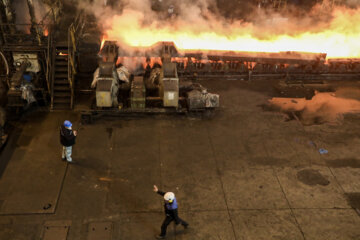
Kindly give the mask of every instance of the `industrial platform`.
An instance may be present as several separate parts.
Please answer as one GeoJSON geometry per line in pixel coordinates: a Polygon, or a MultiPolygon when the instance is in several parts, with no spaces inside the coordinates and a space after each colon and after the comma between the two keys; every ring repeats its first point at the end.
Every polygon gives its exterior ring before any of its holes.
{"type": "Polygon", "coordinates": [[[212,119],[203,119],[184,116],[148,116],[140,118],[122,118],[100,119],[89,125],[81,125],[79,112],[31,112],[14,125],[14,129],[0,156],[0,240],[7,240],[132,240],[142,240],[153,239],[159,232],[164,215],[161,197],[152,191],[154,183],[165,191],[175,191],[179,205],[179,215],[191,224],[188,230],[169,225],[167,239],[226,240],[269,240],[273,239],[296,240],[360,240],[360,170],[360,116],[355,114],[345,116],[341,123],[304,126],[297,120],[289,121],[280,113],[265,110],[261,107],[272,96],[271,81],[221,81],[209,80],[204,85],[221,95],[221,107],[212,119]],[[61,161],[61,147],[59,141],[59,127],[65,119],[71,120],[79,133],[73,152],[74,164],[61,161]],[[326,149],[328,154],[320,154],[319,149],[326,149]]]}

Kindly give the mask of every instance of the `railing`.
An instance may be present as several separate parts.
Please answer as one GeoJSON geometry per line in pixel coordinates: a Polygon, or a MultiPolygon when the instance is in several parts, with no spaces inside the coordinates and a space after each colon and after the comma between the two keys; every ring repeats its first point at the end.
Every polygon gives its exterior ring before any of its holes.
{"type": "Polygon", "coordinates": [[[78,38],[81,33],[83,26],[81,26],[83,23],[83,13],[80,13],[75,20],[70,26],[68,30],[68,78],[71,90],[71,108],[73,108],[74,102],[74,79],[75,79],[74,75],[76,74],[75,57],[77,49],[78,39],[78,38]]]}
{"type": "Polygon", "coordinates": [[[37,25],[29,24],[6,24],[0,24],[2,33],[2,40],[4,41],[3,45],[12,46],[20,45],[25,46],[46,46],[47,42],[46,41],[46,37],[44,32],[47,26],[43,24],[35,24],[37,25]]]}
{"type": "Polygon", "coordinates": [[[5,22],[0,24],[0,44],[4,52],[11,52],[21,50],[21,52],[36,52],[46,81],[46,86],[51,97],[53,96],[53,48],[53,41],[51,33],[51,26],[55,25],[60,7],[61,3],[61,0],[57,0],[52,4],[56,9],[52,7],[38,24],[33,22],[21,24],[5,22]]]}
{"type": "Polygon", "coordinates": [[[51,105],[53,102],[53,81],[54,83],[53,74],[53,59],[52,55],[53,49],[52,50],[53,43],[52,34],[49,34],[48,37],[47,53],[46,62],[46,78],[48,90],[50,94],[51,98],[51,105]]]}
{"type": "Polygon", "coordinates": [[[71,93],[71,106],[70,104],[71,109],[73,108],[74,100],[73,101],[74,95],[74,75],[76,74],[75,61],[76,45],[75,32],[75,28],[73,24],[71,24],[68,31],[68,80],[70,85],[71,93]]]}
{"type": "MultiPolygon", "coordinates": [[[[48,25],[42,24],[0,24],[0,28],[2,36],[2,49],[6,52],[11,52],[21,50],[21,52],[37,53],[39,64],[42,64],[42,68],[44,72],[44,76],[46,81],[46,86],[50,94],[51,91],[51,71],[52,67],[50,53],[51,55],[51,35],[45,34],[45,29],[48,29],[48,25]]],[[[11,68],[11,66],[7,66],[7,72],[11,68]]]]}

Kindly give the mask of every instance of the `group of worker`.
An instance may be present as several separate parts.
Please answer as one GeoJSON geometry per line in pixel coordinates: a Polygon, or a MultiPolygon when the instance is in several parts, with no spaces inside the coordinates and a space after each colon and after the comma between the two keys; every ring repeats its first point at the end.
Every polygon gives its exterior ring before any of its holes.
{"type": "MultiPolygon", "coordinates": [[[[164,197],[164,202],[165,218],[161,226],[161,233],[155,237],[158,239],[164,239],[167,231],[167,227],[170,223],[174,221],[176,225],[181,224],[186,230],[189,225],[188,223],[181,219],[178,215],[178,204],[174,192],[166,192],[160,191],[155,184],[153,187],[154,192],[164,197]]],[[[72,152],[72,147],[75,143],[75,140],[77,136],[77,131],[72,129],[72,124],[69,120],[65,120],[63,124],[61,125],[60,130],[60,141],[62,145],[62,160],[69,163],[73,163],[72,156],[71,158],[72,152]]]]}

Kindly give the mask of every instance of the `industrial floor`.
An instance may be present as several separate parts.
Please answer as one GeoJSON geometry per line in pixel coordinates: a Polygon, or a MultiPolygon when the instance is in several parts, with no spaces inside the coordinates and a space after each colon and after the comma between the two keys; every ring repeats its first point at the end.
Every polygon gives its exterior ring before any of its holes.
{"type": "Polygon", "coordinates": [[[153,184],[158,185],[161,190],[175,192],[179,205],[179,215],[191,225],[187,230],[171,224],[168,229],[167,239],[188,240],[269,240],[273,239],[294,240],[360,240],[360,184],[360,115],[345,115],[341,123],[304,126],[297,120],[289,121],[280,113],[265,110],[261,107],[272,96],[271,83],[235,81],[206,81],[201,84],[221,95],[221,109],[210,119],[182,116],[149,116],[142,118],[123,118],[101,119],[90,125],[80,125],[80,114],[74,112],[30,113],[17,122],[7,144],[1,152],[0,163],[0,240],[11,240],[142,240],[153,239],[159,232],[164,215],[162,198],[153,192],[153,184]],[[77,142],[73,150],[73,165],[61,161],[61,147],[59,141],[59,126],[66,119],[71,120],[78,131],[77,142]],[[328,154],[319,154],[319,148],[327,149],[328,154]]]}

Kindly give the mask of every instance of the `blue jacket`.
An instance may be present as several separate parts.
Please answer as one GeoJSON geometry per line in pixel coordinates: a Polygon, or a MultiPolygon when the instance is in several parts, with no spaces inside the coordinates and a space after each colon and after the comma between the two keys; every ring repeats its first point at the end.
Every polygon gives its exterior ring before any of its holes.
{"type": "MultiPolygon", "coordinates": [[[[165,214],[172,217],[176,220],[178,219],[178,206],[176,198],[174,198],[174,201],[172,203],[164,202],[164,206],[165,214]]],[[[165,194],[165,192],[159,191],[157,193],[162,196],[166,195],[165,194]]]]}
{"type": "Polygon", "coordinates": [[[178,205],[175,197],[172,203],[169,203],[165,201],[165,208],[168,210],[174,210],[178,208],[178,205]]]}

